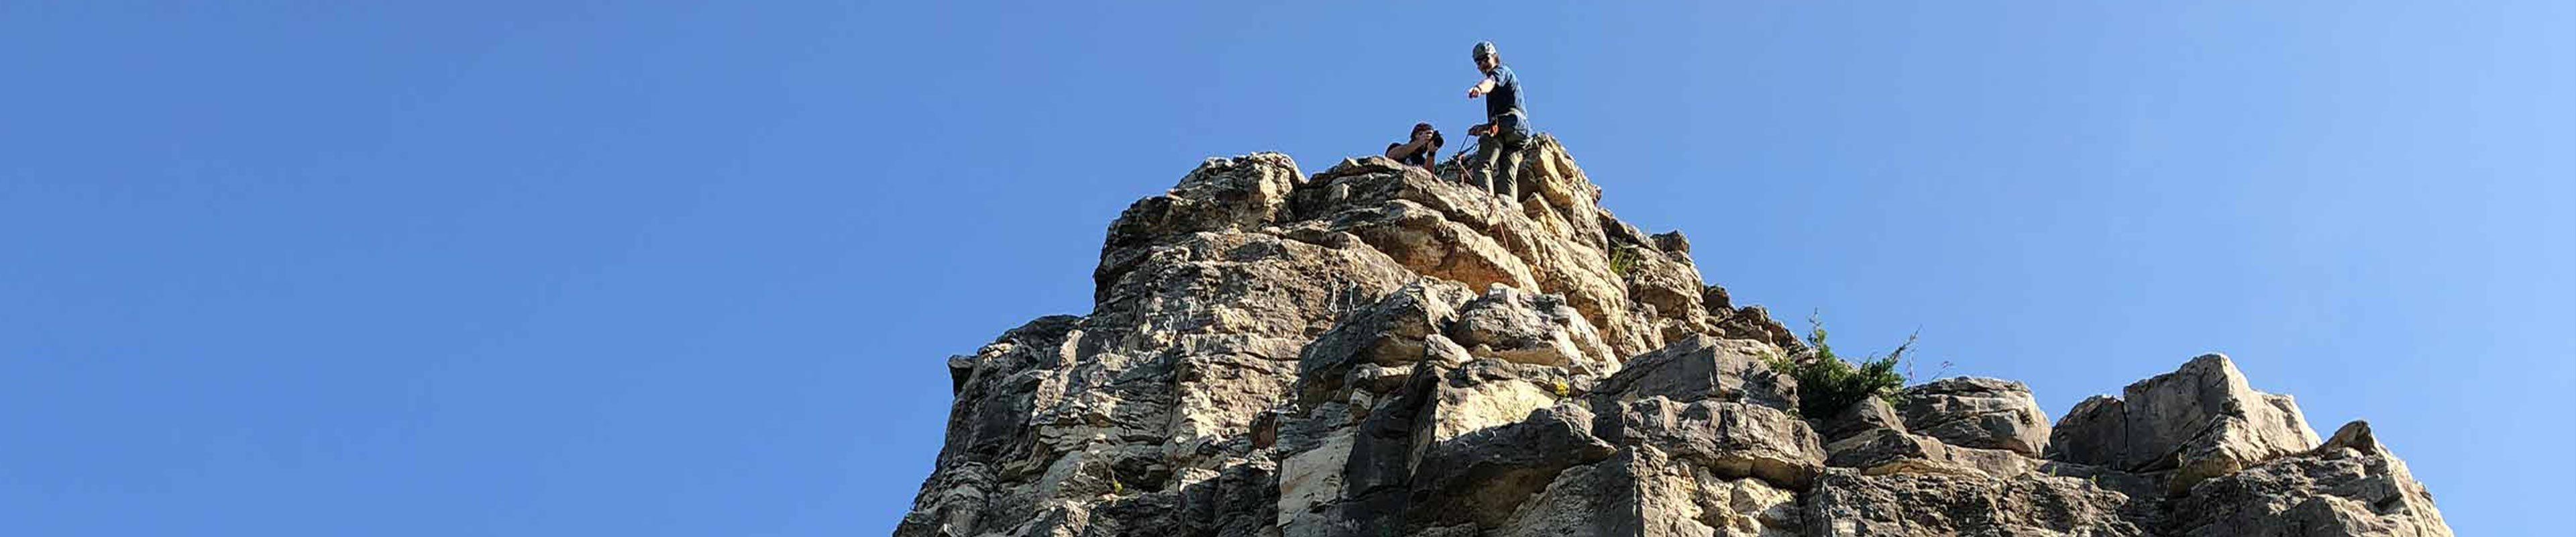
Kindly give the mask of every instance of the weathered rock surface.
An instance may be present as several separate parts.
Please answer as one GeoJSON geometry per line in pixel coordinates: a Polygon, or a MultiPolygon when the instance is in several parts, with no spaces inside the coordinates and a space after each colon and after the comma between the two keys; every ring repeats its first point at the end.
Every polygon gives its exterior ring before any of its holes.
{"type": "Polygon", "coordinates": [[[1829,442],[1837,441],[1864,433],[1884,429],[1900,432],[1908,432],[1904,422],[1891,405],[1881,398],[1871,397],[1852,405],[1841,413],[1823,421],[1819,433],[1829,442]]]}
{"type": "Polygon", "coordinates": [[[2050,428],[2044,414],[2026,386],[2018,382],[1987,378],[1953,377],[1907,388],[1900,397],[1905,401],[1901,411],[1908,430],[1957,446],[2007,450],[2030,456],[2040,455],[2049,438],[2050,428]]]}
{"type": "Polygon", "coordinates": [[[1566,471],[1542,493],[1528,502],[1500,527],[1484,534],[1502,536],[1707,536],[1784,537],[1803,535],[1796,493],[1753,479],[1724,479],[1698,466],[1675,460],[1649,445],[1623,448],[1608,460],[1566,471]]]}
{"type": "Polygon", "coordinates": [[[1595,430],[1611,442],[1652,447],[1726,478],[1756,477],[1783,488],[1802,489],[1821,470],[1826,455],[1808,424],[1780,410],[1760,405],[1704,400],[1683,404],[1658,396],[1645,399],[1604,404],[1617,415],[1603,415],[1595,430]]]}
{"type": "Polygon", "coordinates": [[[1953,446],[1934,438],[1890,429],[1879,429],[1839,440],[1827,447],[1829,466],[1857,469],[1865,475],[1883,475],[1897,473],[1964,475],[1980,475],[2002,478],[2014,477],[2040,467],[2041,461],[2010,451],[1953,446]]]}
{"type": "Polygon", "coordinates": [[[1667,347],[1629,358],[1621,371],[1600,384],[1595,393],[1614,399],[1633,400],[1659,396],[1682,402],[1690,402],[1713,398],[1721,401],[1750,403],[1782,410],[1797,409],[1797,387],[1795,379],[1775,373],[1764,363],[1765,356],[1777,356],[1781,351],[1764,343],[1747,340],[1727,340],[1696,336],[1678,341],[1667,347]]]}
{"type": "Polygon", "coordinates": [[[2010,478],[1958,475],[1896,474],[1873,476],[1838,470],[1827,473],[1807,496],[1804,506],[1810,536],[2078,536],[2095,537],[2152,535],[2138,521],[2152,517],[2150,508],[2124,494],[2102,488],[2085,479],[2029,474],[2010,478]]]}
{"type": "Polygon", "coordinates": [[[1690,240],[1677,232],[1648,235],[1600,208],[1601,192],[1553,139],[1543,136],[1526,152],[1518,199],[1499,199],[1453,179],[1375,157],[1345,161],[1310,177],[1282,154],[1209,159],[1164,194],[1135,202],[1107,229],[1089,315],[1041,317],[947,363],[955,396],[945,446],[896,536],[1290,536],[2363,535],[2449,535],[2423,486],[2359,423],[2320,446],[2289,398],[2254,392],[2226,358],[2212,356],[2077,407],[2051,428],[2025,385],[1993,379],[1947,379],[1909,388],[1892,405],[1875,397],[1832,416],[1799,416],[1799,383],[1770,370],[1765,359],[1798,354],[1803,344],[1760,307],[1735,305],[1725,289],[1704,283],[1690,240]]]}
{"type": "Polygon", "coordinates": [[[2233,474],[2205,480],[2191,487],[2190,494],[2177,502],[2169,534],[2192,537],[2240,536],[2257,537],[2320,535],[2387,536],[2452,536],[2424,485],[2414,480],[2407,467],[2378,442],[2366,422],[2356,421],[2345,426],[2324,444],[2309,452],[2264,463],[2233,474]]]}
{"type": "Polygon", "coordinates": [[[2048,459],[2137,471],[2174,471],[2173,488],[2178,491],[2210,477],[2228,474],[2263,461],[2311,449],[2319,440],[2290,396],[2256,392],[2226,355],[2208,354],[2193,359],[2177,371],[2128,385],[2122,399],[2091,398],[2080,404],[2054,429],[2048,459]]]}
{"type": "Polygon", "coordinates": [[[1559,296],[1540,294],[1535,295],[1496,284],[1485,295],[1462,306],[1457,321],[1451,324],[1447,336],[1468,350],[1471,356],[1496,358],[1519,363],[1556,366],[1597,374],[1616,371],[1618,363],[1591,324],[1559,296]]]}

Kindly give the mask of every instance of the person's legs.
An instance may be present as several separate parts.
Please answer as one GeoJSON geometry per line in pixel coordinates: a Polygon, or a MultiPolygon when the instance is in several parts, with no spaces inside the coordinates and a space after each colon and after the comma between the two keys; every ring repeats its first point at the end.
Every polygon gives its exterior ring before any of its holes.
{"type": "Polygon", "coordinates": [[[1524,163],[1523,152],[1529,145],[1527,136],[1508,133],[1497,137],[1502,140],[1498,145],[1499,156],[1496,160],[1499,167],[1490,191],[1509,200],[1517,200],[1518,179],[1524,163]]]}
{"type": "Polygon", "coordinates": [[[1482,187],[1490,193],[1498,193],[1497,169],[1508,154],[1499,136],[1485,136],[1478,139],[1478,150],[1468,163],[1474,168],[1470,170],[1469,183],[1473,186],[1482,187]]]}

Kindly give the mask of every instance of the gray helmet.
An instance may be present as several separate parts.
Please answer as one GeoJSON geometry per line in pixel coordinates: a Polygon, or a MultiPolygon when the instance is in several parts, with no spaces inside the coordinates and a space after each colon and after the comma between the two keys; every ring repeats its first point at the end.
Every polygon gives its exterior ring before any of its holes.
{"type": "Polygon", "coordinates": [[[1471,59],[1481,60],[1496,55],[1496,47],[1491,41],[1480,41],[1475,44],[1471,50],[1471,59]]]}

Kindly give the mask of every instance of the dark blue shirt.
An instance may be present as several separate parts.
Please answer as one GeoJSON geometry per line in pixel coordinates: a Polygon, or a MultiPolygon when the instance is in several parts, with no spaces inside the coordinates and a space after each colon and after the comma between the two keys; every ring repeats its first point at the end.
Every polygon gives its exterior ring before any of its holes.
{"type": "Polygon", "coordinates": [[[1496,83],[1494,89],[1486,96],[1487,102],[1488,119],[1495,118],[1516,110],[1525,112],[1521,87],[1514,72],[1508,66],[1498,65],[1488,74],[1496,83]]]}
{"type": "Polygon", "coordinates": [[[1486,95],[1488,116],[1498,131],[1514,133],[1525,136],[1531,132],[1528,115],[1524,107],[1522,87],[1515,74],[1508,66],[1498,65],[1488,74],[1495,82],[1495,87],[1486,95]],[[1519,112],[1510,118],[1503,117],[1512,112],[1519,112]]]}

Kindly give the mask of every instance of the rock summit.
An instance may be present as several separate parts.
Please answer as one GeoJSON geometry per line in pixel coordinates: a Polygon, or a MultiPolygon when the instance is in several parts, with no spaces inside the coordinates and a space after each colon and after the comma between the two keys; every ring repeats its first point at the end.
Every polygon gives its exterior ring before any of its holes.
{"type": "Polygon", "coordinates": [[[1704,283],[1688,239],[1678,232],[1648,235],[1599,206],[1602,194],[1555,139],[1540,135],[1524,153],[1517,200],[1499,198],[1455,180],[1379,157],[1343,161],[1313,176],[1276,152],[1206,160],[1165,194],[1138,200],[1107,227],[1089,315],[1039,317],[948,363],[955,397],[942,450],[897,537],[1043,536],[1412,537],[1527,536],[2451,536],[2428,492],[2361,421],[2321,440],[2289,396],[2258,392],[2227,357],[2213,353],[2074,407],[2052,424],[2022,383],[1988,378],[1941,378],[1830,416],[1800,416],[1798,382],[1769,368],[1768,360],[1803,352],[1802,343],[1760,307],[1734,305],[1724,289],[1704,283]]]}

